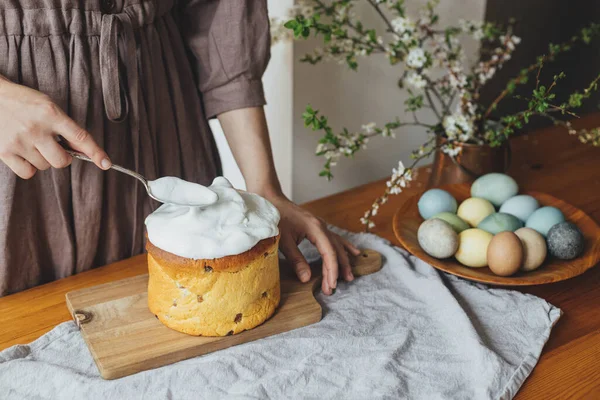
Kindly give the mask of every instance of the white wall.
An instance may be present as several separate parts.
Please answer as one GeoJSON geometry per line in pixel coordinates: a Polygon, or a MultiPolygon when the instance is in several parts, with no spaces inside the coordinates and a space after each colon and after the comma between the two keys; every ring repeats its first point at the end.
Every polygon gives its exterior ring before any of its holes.
{"type": "MultiPolygon", "coordinates": [[[[403,113],[405,96],[396,86],[400,72],[398,66],[392,67],[383,56],[372,56],[361,60],[357,73],[335,63],[326,63],[314,66],[297,61],[306,53],[312,50],[320,41],[312,40],[280,43],[273,47],[271,61],[263,79],[268,104],[265,109],[270,130],[276,168],[285,193],[299,203],[321,197],[388,176],[401,158],[407,164],[411,151],[422,143],[425,136],[424,130],[413,127],[397,132],[397,139],[377,138],[369,142],[368,149],[357,153],[354,159],[342,159],[333,171],[335,178],[330,182],[317,176],[323,164],[323,159],[314,155],[316,145],[320,135],[304,127],[301,115],[308,103],[329,117],[330,123],[336,130],[345,127],[351,130],[359,130],[361,125],[372,121],[382,124],[397,117],[410,119],[403,113]]],[[[447,23],[456,24],[459,19],[482,19],[484,15],[485,0],[444,0],[438,7],[442,26],[447,23]]],[[[228,147],[218,122],[214,120],[211,124],[223,162],[224,174],[236,187],[244,188],[245,184],[228,147]]],[[[383,33],[381,22],[365,1],[354,9],[365,24],[378,28],[383,33]]],[[[292,6],[294,0],[268,0],[270,16],[284,16],[288,8],[292,6]]],[[[426,0],[407,0],[410,15],[416,16],[418,7],[426,0]]],[[[473,59],[477,49],[474,45],[466,49],[473,59]]]]}
{"type": "MultiPolygon", "coordinates": [[[[293,74],[293,66],[294,60],[292,43],[279,43],[271,49],[271,60],[263,78],[267,104],[265,111],[270,132],[271,143],[273,150],[275,165],[284,192],[287,196],[292,197],[292,134],[293,130],[292,109],[293,96],[292,92],[293,74]]],[[[245,189],[245,184],[243,178],[230,150],[218,121],[216,119],[209,122],[217,143],[223,166],[223,175],[229,179],[235,187],[245,189]]],[[[269,12],[270,16],[283,16],[287,14],[287,10],[293,5],[293,0],[268,0],[269,12]]]]}
{"type": "MultiPolygon", "coordinates": [[[[325,160],[314,155],[317,142],[321,135],[304,127],[301,115],[308,103],[329,117],[330,125],[336,130],[346,127],[352,131],[360,130],[361,125],[372,121],[382,124],[392,120],[397,116],[403,119],[411,119],[403,113],[405,96],[397,86],[401,66],[391,66],[383,55],[359,59],[359,70],[355,72],[335,63],[327,63],[314,66],[296,61],[320,42],[312,39],[305,41],[296,41],[294,48],[294,67],[293,126],[294,130],[293,147],[293,199],[300,203],[331,194],[390,175],[392,169],[400,159],[408,164],[410,152],[424,141],[425,131],[417,127],[405,128],[397,133],[397,139],[377,138],[370,141],[367,150],[357,153],[354,159],[342,159],[333,170],[334,179],[329,182],[317,176],[325,160]]],[[[481,20],[484,16],[485,0],[444,0],[438,7],[442,26],[447,23],[456,24],[460,18],[481,20]]],[[[366,2],[357,2],[361,4],[354,9],[366,25],[374,27],[383,33],[383,26],[377,16],[366,2]]],[[[424,0],[408,0],[409,14],[416,17],[419,4],[425,4],[424,0]]],[[[467,49],[467,54],[475,55],[477,49],[474,45],[467,49]]]]}

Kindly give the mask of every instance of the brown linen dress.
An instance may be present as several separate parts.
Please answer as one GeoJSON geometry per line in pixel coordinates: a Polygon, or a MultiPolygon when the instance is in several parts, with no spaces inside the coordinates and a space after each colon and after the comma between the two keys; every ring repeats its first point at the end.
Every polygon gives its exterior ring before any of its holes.
{"type": "MultiPolygon", "coordinates": [[[[78,123],[87,128],[115,163],[138,171],[151,179],[168,175],[207,184],[220,172],[220,164],[207,119],[233,109],[264,105],[261,77],[269,59],[269,29],[265,0],[0,0],[0,74],[13,81],[46,93],[78,123]]],[[[30,181],[21,179],[0,162],[0,296],[74,274],[141,253],[144,245],[144,217],[160,204],[150,200],[136,180],[115,171],[101,171],[92,164],[74,160],[70,168],[39,171],[30,181]]]]}

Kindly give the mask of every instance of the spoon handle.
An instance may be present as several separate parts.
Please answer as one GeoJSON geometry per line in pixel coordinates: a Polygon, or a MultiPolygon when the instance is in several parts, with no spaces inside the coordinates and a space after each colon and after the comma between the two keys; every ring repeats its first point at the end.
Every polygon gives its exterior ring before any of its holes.
{"type": "MultiPolygon", "coordinates": [[[[137,179],[142,182],[147,191],[150,192],[148,182],[145,177],[140,174],[136,172],[115,164],[112,164],[111,169],[124,173],[133,177],[137,179]]],[[[93,163],[93,162],[89,157],[82,153],[69,149],[65,148],[65,151],[73,157],[81,160],[93,163]]]]}

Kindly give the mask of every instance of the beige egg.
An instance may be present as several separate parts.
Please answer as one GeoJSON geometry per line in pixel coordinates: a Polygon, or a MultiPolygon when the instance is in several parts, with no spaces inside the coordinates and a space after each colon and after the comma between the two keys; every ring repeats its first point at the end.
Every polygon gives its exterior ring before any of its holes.
{"type": "Polygon", "coordinates": [[[489,244],[487,251],[487,255],[488,265],[491,271],[500,276],[508,276],[512,275],[518,271],[522,264],[523,258],[523,247],[519,238],[515,233],[508,231],[504,231],[495,235],[489,244]]]}
{"type": "Polygon", "coordinates": [[[462,231],[459,235],[459,246],[457,251],[455,254],[455,258],[462,264],[469,267],[475,267],[475,268],[487,266],[487,252],[488,246],[493,237],[492,234],[480,229],[473,228],[462,231]]]}
{"type": "Polygon", "coordinates": [[[524,271],[533,271],[542,265],[547,255],[547,247],[546,242],[543,236],[533,229],[531,228],[523,227],[514,232],[521,239],[524,255],[524,259],[521,268],[524,271]]]}
{"type": "Polygon", "coordinates": [[[481,221],[491,214],[495,213],[495,209],[492,203],[485,199],[472,197],[467,199],[461,203],[457,211],[457,215],[472,227],[476,227],[481,221]]]}

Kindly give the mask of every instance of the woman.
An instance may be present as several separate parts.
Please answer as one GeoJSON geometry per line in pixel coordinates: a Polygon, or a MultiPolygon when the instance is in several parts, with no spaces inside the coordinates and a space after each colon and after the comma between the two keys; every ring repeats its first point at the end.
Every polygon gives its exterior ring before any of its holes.
{"type": "Polygon", "coordinates": [[[269,59],[270,40],[265,0],[47,0],[5,0],[0,2],[0,160],[1,201],[0,206],[0,295],[5,295],[144,252],[144,219],[156,206],[136,180],[108,169],[113,161],[153,179],[169,175],[208,185],[220,172],[220,161],[206,120],[217,116],[246,181],[248,190],[263,195],[278,207],[281,213],[281,249],[302,281],[310,280],[310,269],[296,246],[305,236],[316,245],[323,257],[323,292],[331,294],[339,275],[348,281],[353,279],[346,251],[357,254],[359,250],[326,228],[323,222],[289,201],[282,193],[273,164],[263,109],[265,102],[260,80],[269,59]],[[73,160],[56,141],[60,135],[71,147],[88,155],[96,165],[73,160]]]}

